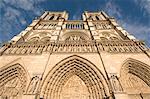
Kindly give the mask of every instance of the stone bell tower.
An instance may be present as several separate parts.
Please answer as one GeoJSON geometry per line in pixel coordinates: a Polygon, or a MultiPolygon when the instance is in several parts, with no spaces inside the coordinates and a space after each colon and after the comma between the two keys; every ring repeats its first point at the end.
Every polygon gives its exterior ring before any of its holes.
{"type": "Polygon", "coordinates": [[[115,19],[109,16],[103,11],[97,12],[89,12],[85,11],[82,15],[82,20],[68,20],[68,13],[64,11],[65,12],[53,12],[45,11],[40,17],[32,21],[32,23],[24,30],[14,37],[0,48],[0,99],[150,99],[150,50],[144,43],[144,42],[137,39],[131,35],[117,23],[115,19]]]}

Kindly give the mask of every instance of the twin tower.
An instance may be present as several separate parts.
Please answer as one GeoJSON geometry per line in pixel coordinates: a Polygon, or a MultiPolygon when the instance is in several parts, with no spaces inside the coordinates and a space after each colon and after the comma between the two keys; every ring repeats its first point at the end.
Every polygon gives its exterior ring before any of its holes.
{"type": "Polygon", "coordinates": [[[3,45],[0,49],[0,99],[150,99],[150,49],[145,45],[143,41],[138,40],[133,36],[131,35],[117,23],[115,19],[109,16],[103,11],[97,12],[87,12],[87,11],[82,14],[82,20],[68,20],[68,13],[64,12],[52,12],[46,11],[38,18],[32,21],[32,22],[25,30],[21,31],[18,35],[13,37],[9,42],[3,45]]]}

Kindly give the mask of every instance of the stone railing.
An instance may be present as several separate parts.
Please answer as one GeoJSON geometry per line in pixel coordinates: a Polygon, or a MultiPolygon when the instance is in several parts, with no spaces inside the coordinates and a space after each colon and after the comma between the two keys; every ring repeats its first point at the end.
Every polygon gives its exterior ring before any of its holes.
{"type": "Polygon", "coordinates": [[[82,21],[67,21],[63,24],[65,25],[65,29],[85,29],[85,27],[86,23],[82,21]]]}
{"type": "Polygon", "coordinates": [[[143,50],[148,50],[148,48],[146,48],[145,44],[141,41],[132,41],[128,40],[126,41],[105,41],[95,42],[98,44],[96,44],[98,48],[100,51],[115,52],[126,52],[124,53],[129,52],[141,52],[143,50]]]}
{"type": "Polygon", "coordinates": [[[67,42],[51,42],[45,43],[41,42],[37,43],[29,43],[11,44],[5,44],[0,50],[1,55],[21,54],[42,54],[43,52],[58,53],[94,53],[98,51],[103,52],[103,51],[111,53],[129,53],[140,52],[149,50],[146,48],[143,42],[137,41],[83,41],[71,41],[67,42]]]}
{"type": "Polygon", "coordinates": [[[108,21],[94,21],[92,22],[96,29],[100,29],[98,30],[105,29],[112,29],[113,28],[108,21]]]}

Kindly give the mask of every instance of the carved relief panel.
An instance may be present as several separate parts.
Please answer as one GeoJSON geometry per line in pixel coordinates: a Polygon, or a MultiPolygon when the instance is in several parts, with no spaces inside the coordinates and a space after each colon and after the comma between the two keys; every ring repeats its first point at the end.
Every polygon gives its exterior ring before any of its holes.
{"type": "Polygon", "coordinates": [[[129,96],[129,99],[150,99],[150,88],[143,80],[136,76],[132,74],[130,74],[126,75],[126,77],[122,80],[122,84],[125,92],[127,92],[129,96]]]}
{"type": "Polygon", "coordinates": [[[121,72],[121,79],[120,77],[121,84],[123,88],[124,92],[126,92],[128,94],[129,98],[129,99],[133,99],[133,97],[137,99],[149,99],[150,97],[150,93],[149,78],[149,66],[137,60],[131,59],[133,60],[129,59],[131,60],[127,60],[131,62],[128,63],[127,61],[126,64],[125,63],[124,67],[122,67],[121,72]]]}
{"type": "Polygon", "coordinates": [[[15,64],[11,66],[7,66],[1,69],[0,67],[0,96],[5,99],[14,99],[15,96],[15,99],[21,99],[21,98],[24,93],[26,89],[27,79],[26,73],[24,69],[21,65],[17,63],[18,64],[15,64]]]}
{"type": "Polygon", "coordinates": [[[30,33],[26,40],[26,42],[49,42],[51,39],[52,35],[52,31],[47,31],[49,32],[45,31],[43,31],[37,32],[39,31],[34,31],[30,33]]]}
{"type": "Polygon", "coordinates": [[[145,93],[149,93],[150,95],[150,88],[143,80],[138,77],[134,75],[129,73],[124,80],[124,82],[127,84],[124,85],[124,89],[128,91],[126,92],[133,93],[138,93],[136,94],[145,93]]]}
{"type": "Polygon", "coordinates": [[[112,41],[116,40],[114,41],[118,40],[122,40],[122,38],[113,30],[108,30],[110,31],[106,30],[95,30],[97,31],[92,31],[92,35],[93,35],[95,39],[100,40],[114,40],[112,41]]]}
{"type": "Polygon", "coordinates": [[[3,86],[0,88],[0,95],[9,97],[13,96],[17,96],[23,92],[19,89],[21,89],[21,84],[19,83],[21,83],[19,79],[20,78],[16,78],[14,79],[13,79],[9,81],[3,86]]]}
{"type": "Polygon", "coordinates": [[[89,99],[89,93],[87,88],[83,81],[77,76],[75,76],[77,75],[73,76],[67,81],[62,90],[60,97],[60,99],[89,99]]]}

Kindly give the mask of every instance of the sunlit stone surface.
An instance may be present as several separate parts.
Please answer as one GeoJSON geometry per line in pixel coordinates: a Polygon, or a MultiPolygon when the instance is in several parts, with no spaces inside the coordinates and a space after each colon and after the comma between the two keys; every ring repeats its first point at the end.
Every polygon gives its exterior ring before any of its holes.
{"type": "Polygon", "coordinates": [[[66,83],[63,87],[62,90],[60,97],[60,99],[89,99],[89,93],[87,88],[83,81],[77,76],[72,76],[66,83]]]}
{"type": "Polygon", "coordinates": [[[24,30],[14,37],[0,48],[0,99],[150,99],[150,50],[144,43],[144,42],[137,39],[123,28],[119,25],[115,19],[109,16],[103,11],[95,12],[91,12],[85,11],[82,15],[82,20],[68,20],[69,15],[66,11],[62,12],[54,12],[46,11],[38,18],[34,19],[30,25],[24,30]]]}

